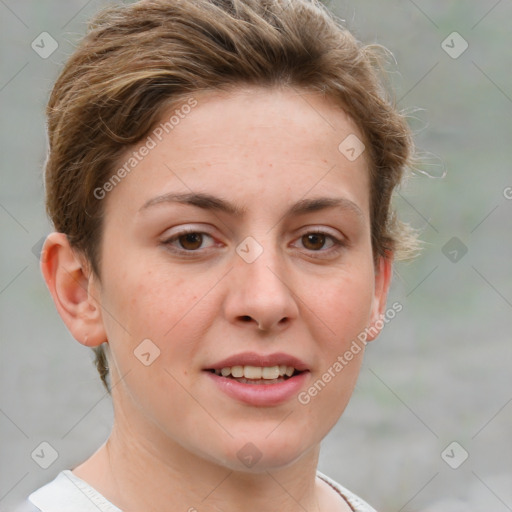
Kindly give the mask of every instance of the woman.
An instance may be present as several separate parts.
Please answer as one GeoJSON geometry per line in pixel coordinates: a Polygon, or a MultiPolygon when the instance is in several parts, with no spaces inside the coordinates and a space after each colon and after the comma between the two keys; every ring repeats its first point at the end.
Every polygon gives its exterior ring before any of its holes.
{"type": "Polygon", "coordinates": [[[75,339],[96,350],[98,370],[112,395],[115,419],[109,440],[87,460],[30,496],[30,502],[41,511],[257,511],[372,511],[370,505],[316,470],[321,442],[345,409],[357,378],[366,343],[376,337],[384,322],[393,261],[414,249],[414,236],[393,215],[389,201],[410,160],[412,145],[405,120],[386,99],[375,70],[376,50],[361,45],[319,4],[305,0],[151,0],[100,12],[55,84],[48,107],[49,154],[46,170],[47,209],[56,229],[46,240],[41,269],[60,315],[75,339]]]}

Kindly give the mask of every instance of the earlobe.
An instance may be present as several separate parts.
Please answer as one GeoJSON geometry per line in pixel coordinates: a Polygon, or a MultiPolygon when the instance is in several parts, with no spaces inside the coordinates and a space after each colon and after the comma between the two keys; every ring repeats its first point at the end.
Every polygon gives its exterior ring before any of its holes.
{"type": "Polygon", "coordinates": [[[55,232],[48,236],[43,247],[41,261],[41,270],[60,316],[75,339],[84,345],[92,347],[97,346],[106,341],[106,336],[98,297],[92,295],[98,295],[99,291],[95,285],[97,281],[83,259],[72,249],[65,234],[55,232]]]}
{"type": "Polygon", "coordinates": [[[368,329],[368,334],[367,341],[372,341],[377,337],[383,325],[382,318],[385,312],[386,303],[392,275],[392,267],[393,257],[391,253],[385,257],[380,257],[376,266],[375,277],[375,285],[370,325],[368,329]]]}

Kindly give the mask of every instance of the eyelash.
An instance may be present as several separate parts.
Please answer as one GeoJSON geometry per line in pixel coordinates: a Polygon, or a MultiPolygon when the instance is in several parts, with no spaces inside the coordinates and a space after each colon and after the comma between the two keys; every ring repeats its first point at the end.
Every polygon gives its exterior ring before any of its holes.
{"type": "MultiPolygon", "coordinates": [[[[338,238],[327,232],[320,229],[314,229],[304,233],[298,237],[298,240],[307,235],[322,235],[331,240],[333,245],[328,250],[310,251],[310,256],[318,259],[327,258],[330,256],[335,256],[348,246],[347,242],[338,238]],[[319,256],[323,253],[330,253],[326,256],[319,256]]],[[[213,236],[205,232],[193,228],[184,230],[161,242],[170,250],[175,253],[183,256],[192,258],[201,255],[201,249],[193,250],[187,250],[182,248],[178,248],[172,245],[172,243],[177,241],[182,237],[188,234],[196,234],[205,235],[213,240],[213,236]]]]}

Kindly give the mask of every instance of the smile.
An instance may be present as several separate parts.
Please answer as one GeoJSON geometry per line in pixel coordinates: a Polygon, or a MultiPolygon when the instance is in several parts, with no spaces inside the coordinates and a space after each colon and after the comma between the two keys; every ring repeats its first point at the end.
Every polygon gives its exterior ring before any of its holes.
{"type": "Polygon", "coordinates": [[[264,367],[248,365],[243,366],[239,365],[237,366],[227,366],[220,369],[210,370],[216,374],[216,375],[237,380],[238,382],[250,384],[271,384],[285,381],[299,371],[292,366],[283,365],[267,366],[264,367]]]}
{"type": "Polygon", "coordinates": [[[204,368],[205,373],[213,382],[218,390],[224,395],[248,405],[262,407],[278,406],[295,398],[307,382],[310,371],[308,365],[296,357],[282,353],[263,355],[249,352],[235,355],[204,368]]]}

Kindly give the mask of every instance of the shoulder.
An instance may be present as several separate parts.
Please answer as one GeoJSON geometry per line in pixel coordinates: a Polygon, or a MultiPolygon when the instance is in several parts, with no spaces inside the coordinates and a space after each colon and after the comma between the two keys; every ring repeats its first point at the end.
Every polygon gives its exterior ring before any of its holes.
{"type": "Polygon", "coordinates": [[[21,504],[19,504],[13,509],[9,511],[11,512],[40,512],[40,509],[27,500],[21,504]]]}
{"type": "Polygon", "coordinates": [[[374,508],[372,507],[358,496],[342,486],[338,483],[327,476],[318,471],[317,472],[317,476],[329,485],[340,494],[351,507],[355,512],[376,512],[374,508]]]}
{"type": "Polygon", "coordinates": [[[122,512],[99,493],[85,482],[76,476],[69,470],[65,470],[58,474],[54,480],[34,492],[30,495],[25,509],[22,508],[19,512],[31,512],[35,511],[48,512],[122,512]],[[29,508],[35,506],[36,508],[29,508]]]}
{"type": "MultiPolygon", "coordinates": [[[[29,500],[15,512],[123,512],[113,505],[94,489],[85,482],[77,477],[71,471],[67,470],[62,472],[52,481],[34,492],[29,496],[29,500]]],[[[353,493],[317,470],[317,476],[329,485],[343,497],[355,512],[377,512],[370,505],[353,493]]]]}

